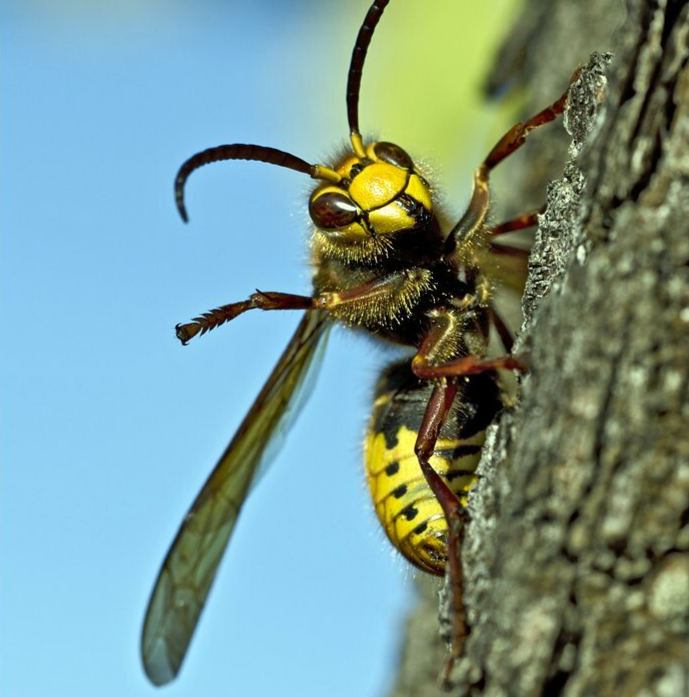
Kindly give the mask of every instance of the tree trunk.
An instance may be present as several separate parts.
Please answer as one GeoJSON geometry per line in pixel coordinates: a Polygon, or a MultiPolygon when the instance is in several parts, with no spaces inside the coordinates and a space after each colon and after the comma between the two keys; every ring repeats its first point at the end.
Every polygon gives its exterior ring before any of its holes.
{"type": "MultiPolygon", "coordinates": [[[[472,519],[464,542],[465,596],[471,631],[463,658],[455,668],[452,694],[496,697],[689,695],[689,4],[684,0],[626,0],[626,16],[619,0],[531,0],[497,63],[496,84],[515,74],[534,87],[533,113],[559,95],[583,48],[614,51],[613,61],[594,55],[574,88],[565,124],[572,139],[563,177],[547,186],[548,208],[538,227],[524,302],[524,325],[515,351],[528,359],[529,372],[522,382],[520,401],[492,426],[470,508],[472,519]]],[[[445,651],[438,634],[437,603],[427,589],[410,621],[395,697],[442,695],[436,681],[445,651]]],[[[518,213],[532,205],[539,179],[553,158],[542,156],[543,149],[560,153],[545,130],[536,132],[521,174],[510,181],[526,186],[506,203],[518,213]]]]}

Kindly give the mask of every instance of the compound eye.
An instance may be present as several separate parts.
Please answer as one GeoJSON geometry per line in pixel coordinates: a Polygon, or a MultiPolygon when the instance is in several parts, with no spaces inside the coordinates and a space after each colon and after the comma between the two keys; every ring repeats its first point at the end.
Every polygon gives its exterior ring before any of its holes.
{"type": "Polygon", "coordinates": [[[374,149],[375,154],[379,160],[393,165],[403,169],[413,170],[413,162],[409,155],[400,147],[395,144],[388,142],[380,142],[375,144],[374,149]]]}
{"type": "Polygon", "coordinates": [[[322,229],[331,230],[343,228],[357,221],[359,214],[358,210],[354,203],[343,194],[335,192],[327,192],[311,200],[309,206],[309,212],[312,219],[316,226],[322,229]]]}

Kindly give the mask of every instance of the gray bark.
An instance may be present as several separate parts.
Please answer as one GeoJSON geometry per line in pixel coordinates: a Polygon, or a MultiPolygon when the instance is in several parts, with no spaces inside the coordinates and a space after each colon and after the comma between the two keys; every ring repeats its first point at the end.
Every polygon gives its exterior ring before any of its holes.
{"type": "MultiPolygon", "coordinates": [[[[498,62],[497,83],[515,73],[534,87],[533,112],[557,97],[583,47],[614,51],[613,62],[594,56],[575,87],[565,122],[572,139],[563,175],[547,187],[548,210],[539,224],[524,301],[524,322],[516,351],[528,357],[529,372],[522,382],[520,401],[491,428],[480,471],[482,477],[470,502],[471,520],[463,549],[466,601],[471,631],[464,656],[455,669],[453,694],[492,697],[689,695],[689,47],[689,6],[685,0],[626,0],[626,15],[616,0],[531,1],[498,62]]],[[[444,656],[432,584],[424,582],[420,605],[410,619],[395,697],[441,695],[436,680],[444,656]]],[[[538,148],[561,153],[541,129],[518,177],[526,188],[507,203],[519,213],[531,205],[540,180],[553,163],[538,148]],[[529,173],[534,161],[547,163],[538,171],[529,173]]]]}

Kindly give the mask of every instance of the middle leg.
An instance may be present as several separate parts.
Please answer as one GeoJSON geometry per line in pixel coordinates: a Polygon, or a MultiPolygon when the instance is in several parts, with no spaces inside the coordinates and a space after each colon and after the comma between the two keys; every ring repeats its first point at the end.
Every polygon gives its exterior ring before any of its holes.
{"type": "Polygon", "coordinates": [[[461,377],[499,369],[525,370],[525,366],[519,359],[512,356],[503,356],[492,359],[484,359],[487,348],[489,320],[491,315],[490,308],[470,305],[457,310],[452,310],[437,308],[428,315],[433,320],[411,363],[412,370],[420,379],[433,380],[461,377]]]}

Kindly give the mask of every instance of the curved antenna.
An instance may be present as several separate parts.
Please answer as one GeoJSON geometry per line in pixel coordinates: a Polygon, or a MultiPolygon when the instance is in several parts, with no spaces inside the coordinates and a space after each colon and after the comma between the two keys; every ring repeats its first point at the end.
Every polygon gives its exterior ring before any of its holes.
{"type": "Polygon", "coordinates": [[[322,165],[313,165],[298,157],[275,148],[248,144],[231,144],[210,148],[198,153],[187,160],[180,168],[176,177],[174,188],[177,208],[184,222],[189,222],[184,201],[184,187],[187,179],[195,170],[208,164],[215,162],[229,160],[248,160],[265,162],[307,174],[316,179],[323,179],[336,183],[341,182],[341,177],[333,170],[322,165]]]}
{"type": "Polygon", "coordinates": [[[366,155],[359,129],[358,114],[358,104],[363,67],[370,42],[376,27],[390,0],[374,0],[364,19],[355,43],[350,64],[346,96],[348,120],[350,129],[350,137],[356,156],[363,159],[366,155]]]}

